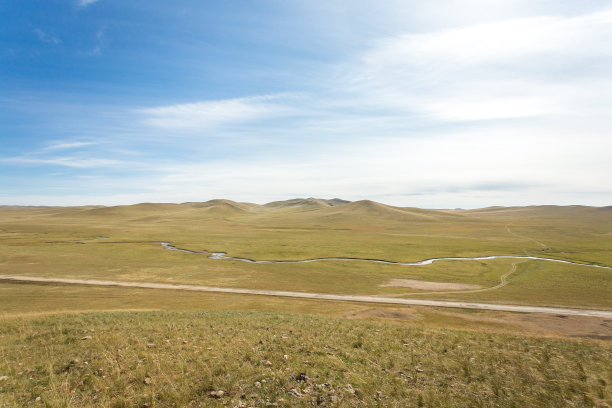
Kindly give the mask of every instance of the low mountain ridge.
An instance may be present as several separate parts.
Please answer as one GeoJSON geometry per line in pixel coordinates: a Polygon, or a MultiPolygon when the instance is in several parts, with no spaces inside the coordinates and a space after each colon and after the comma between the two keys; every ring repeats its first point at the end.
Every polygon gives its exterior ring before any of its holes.
{"type": "Polygon", "coordinates": [[[262,206],[264,207],[274,209],[288,208],[303,207],[307,207],[312,209],[317,208],[323,208],[337,206],[347,204],[351,201],[343,200],[338,198],[328,199],[320,199],[311,197],[306,199],[302,198],[292,199],[287,200],[270,202],[262,206]]]}

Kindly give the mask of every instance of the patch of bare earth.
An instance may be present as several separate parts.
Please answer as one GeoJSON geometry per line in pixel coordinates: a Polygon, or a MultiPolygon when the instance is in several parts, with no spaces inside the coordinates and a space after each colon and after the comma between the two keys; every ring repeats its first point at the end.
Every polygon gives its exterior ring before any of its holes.
{"type": "Polygon", "coordinates": [[[391,279],[388,283],[380,285],[382,287],[404,287],[413,289],[424,290],[470,290],[483,288],[479,285],[454,283],[434,282],[405,279],[391,279]]]}
{"type": "Polygon", "coordinates": [[[436,309],[435,314],[475,323],[492,324],[500,327],[527,334],[581,338],[585,338],[612,341],[612,319],[594,317],[538,314],[539,313],[527,314],[508,313],[492,311],[484,311],[470,314],[436,309]]]}
{"type": "Polygon", "coordinates": [[[422,318],[422,316],[414,311],[414,309],[398,308],[367,308],[350,312],[343,315],[344,318],[363,319],[388,319],[411,320],[418,320],[422,318]]]}

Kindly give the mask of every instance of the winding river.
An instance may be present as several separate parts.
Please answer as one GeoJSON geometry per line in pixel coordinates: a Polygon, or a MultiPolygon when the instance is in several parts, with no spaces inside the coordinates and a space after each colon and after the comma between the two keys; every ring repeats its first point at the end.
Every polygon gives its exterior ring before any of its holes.
{"type": "Polygon", "coordinates": [[[452,260],[468,261],[473,260],[508,259],[516,259],[537,260],[554,262],[612,270],[612,267],[600,265],[582,263],[552,258],[529,256],[507,255],[494,255],[474,257],[448,257],[432,258],[414,262],[400,262],[368,258],[342,257],[332,257],[316,258],[300,260],[257,260],[246,258],[227,256],[226,252],[201,252],[178,248],[167,242],[161,242],[161,245],[168,250],[174,250],[189,253],[199,254],[206,253],[210,254],[207,258],[218,260],[231,260],[257,264],[292,263],[306,263],[322,261],[362,261],[396,265],[413,266],[428,265],[437,261],[452,260]]]}

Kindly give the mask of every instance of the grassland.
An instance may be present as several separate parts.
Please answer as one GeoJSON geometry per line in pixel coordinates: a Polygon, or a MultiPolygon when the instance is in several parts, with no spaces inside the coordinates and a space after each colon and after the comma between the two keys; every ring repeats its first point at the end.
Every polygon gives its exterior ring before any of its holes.
{"type": "MultiPolygon", "coordinates": [[[[597,318],[392,306],[256,296],[140,289],[0,282],[0,406],[76,407],[81,406],[227,406],[244,407],[289,406],[585,406],[610,407],[612,395],[612,322],[597,318]],[[225,391],[221,398],[210,397],[210,391],[225,391]]],[[[353,261],[327,261],[299,264],[260,264],[208,259],[206,251],[223,251],[233,256],[257,259],[289,260],[337,256],[407,261],[449,256],[530,255],[612,266],[612,212],[610,208],[544,206],[471,210],[427,210],[391,207],[369,201],[350,203],[309,199],[258,205],[220,200],[205,203],[155,204],[115,207],[0,207],[0,274],[192,284],[242,288],[438,299],[612,310],[611,270],[533,260],[442,261],[422,266],[402,266],[353,261]],[[495,287],[515,262],[516,270],[507,276],[508,285],[489,291],[433,291],[383,286],[394,278],[495,287]],[[161,241],[203,253],[193,254],[162,249],[161,241]]]]}
{"type": "MultiPolygon", "coordinates": [[[[207,203],[165,204],[146,204],[118,207],[32,208],[4,208],[0,210],[0,274],[180,283],[243,288],[367,295],[420,296],[418,290],[383,286],[392,279],[406,279],[479,285],[485,288],[497,285],[501,276],[511,269],[512,260],[502,259],[482,261],[444,261],[422,266],[402,266],[360,262],[327,261],[303,264],[252,264],[236,261],[207,259],[207,255],[162,250],[159,241],[169,241],[178,247],[199,251],[223,251],[233,256],[264,260],[288,260],[340,256],[414,262],[433,257],[500,255],[532,255],[612,266],[612,210],[605,208],[577,207],[544,207],[498,208],[464,211],[441,211],[391,207],[367,201],[330,206],[320,200],[307,200],[263,206],[217,200],[207,203]]],[[[520,262],[506,287],[492,292],[433,295],[443,299],[492,301],[503,303],[612,309],[612,281],[608,270],[540,261],[520,262]]]]}
{"type": "Polygon", "coordinates": [[[141,406],[243,406],[369,406],[392,407],[421,406],[514,406],[547,407],[574,406],[610,406],[610,348],[590,341],[566,341],[441,329],[300,315],[234,312],[145,312],[70,315],[23,320],[3,320],[0,370],[6,377],[0,385],[0,405],[8,407],[29,406],[141,406]]]}

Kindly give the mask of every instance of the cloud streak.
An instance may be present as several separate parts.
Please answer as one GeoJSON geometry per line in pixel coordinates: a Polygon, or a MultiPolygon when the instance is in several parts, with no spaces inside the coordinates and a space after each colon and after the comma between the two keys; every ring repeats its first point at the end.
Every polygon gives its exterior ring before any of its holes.
{"type": "Polygon", "coordinates": [[[44,149],[49,151],[53,150],[59,150],[76,149],[80,148],[95,145],[99,143],[97,142],[60,142],[52,144],[51,144],[44,149]]]}
{"type": "Polygon", "coordinates": [[[0,159],[0,163],[31,165],[52,165],[85,169],[111,167],[126,164],[126,163],[119,160],[100,158],[87,158],[67,157],[45,158],[17,157],[5,157],[0,159]]]}
{"type": "Polygon", "coordinates": [[[61,41],[59,38],[44,31],[37,27],[34,31],[37,35],[40,41],[51,44],[55,44],[56,45],[61,43],[61,41]]]}
{"type": "Polygon", "coordinates": [[[100,0],[78,0],[78,6],[82,7],[86,7],[90,5],[98,2],[100,0]]]}
{"type": "Polygon", "coordinates": [[[212,129],[225,125],[229,125],[278,117],[285,116],[296,112],[289,105],[281,103],[293,98],[287,94],[278,94],[249,97],[188,103],[140,109],[136,111],[143,116],[143,123],[150,126],[163,129],[182,129],[191,130],[212,129]]]}

